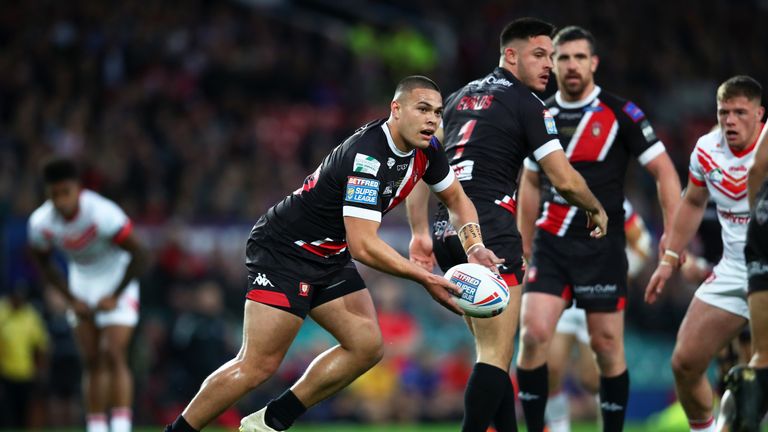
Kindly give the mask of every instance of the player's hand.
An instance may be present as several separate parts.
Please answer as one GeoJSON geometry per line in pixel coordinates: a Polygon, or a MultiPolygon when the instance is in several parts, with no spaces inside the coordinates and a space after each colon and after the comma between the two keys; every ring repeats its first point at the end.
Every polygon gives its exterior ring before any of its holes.
{"type": "Polygon", "coordinates": [[[409,245],[409,257],[410,261],[431,273],[433,271],[436,261],[433,252],[433,244],[430,235],[416,234],[412,236],[409,245]]]}
{"type": "MultiPolygon", "coordinates": [[[[658,253],[660,258],[663,257],[667,248],[667,237],[665,231],[662,235],[659,241],[659,249],[658,253]]],[[[675,267],[679,269],[682,266],[686,263],[687,259],[687,250],[684,250],[679,253],[679,258],[675,267]]]]}
{"type": "Polygon", "coordinates": [[[84,302],[80,300],[75,299],[70,302],[70,305],[73,310],[78,318],[82,319],[86,319],[92,317],[92,311],[90,307],[84,302]]]}
{"type": "Polygon", "coordinates": [[[498,265],[503,264],[505,260],[496,256],[494,252],[482,245],[471,248],[467,258],[468,262],[479,264],[488,268],[493,272],[498,273],[498,265]]]}
{"type": "Polygon", "coordinates": [[[100,311],[109,311],[115,309],[117,305],[117,297],[113,296],[112,294],[101,299],[97,304],[96,309],[100,311]]]}
{"type": "Polygon", "coordinates": [[[453,297],[461,295],[461,289],[456,285],[450,282],[441,276],[430,274],[429,276],[422,284],[435,301],[436,301],[449,310],[459,315],[464,315],[463,310],[454,302],[453,297]]]}
{"type": "Polygon", "coordinates": [[[587,228],[594,228],[590,233],[590,237],[595,238],[601,238],[607,235],[607,228],[608,218],[606,212],[601,206],[597,212],[587,212],[588,219],[587,228]]]}
{"type": "Polygon", "coordinates": [[[663,264],[659,264],[650,279],[645,291],[645,302],[652,305],[660,296],[668,280],[671,276],[674,270],[671,265],[663,264]]]}

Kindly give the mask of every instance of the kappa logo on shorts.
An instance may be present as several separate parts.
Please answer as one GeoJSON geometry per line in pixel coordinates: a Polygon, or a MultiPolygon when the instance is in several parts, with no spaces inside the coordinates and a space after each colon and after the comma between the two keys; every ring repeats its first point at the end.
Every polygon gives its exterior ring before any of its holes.
{"type": "Polygon", "coordinates": [[[256,277],[253,280],[252,285],[258,285],[264,287],[268,286],[273,287],[275,286],[271,283],[271,281],[266,276],[261,273],[258,273],[256,277]]]}
{"type": "Polygon", "coordinates": [[[310,284],[304,282],[300,282],[299,285],[299,295],[301,296],[308,297],[311,286],[310,284]]]}
{"type": "Polygon", "coordinates": [[[537,273],[537,269],[535,266],[531,266],[528,268],[527,275],[527,282],[534,282],[536,281],[537,273]]]}

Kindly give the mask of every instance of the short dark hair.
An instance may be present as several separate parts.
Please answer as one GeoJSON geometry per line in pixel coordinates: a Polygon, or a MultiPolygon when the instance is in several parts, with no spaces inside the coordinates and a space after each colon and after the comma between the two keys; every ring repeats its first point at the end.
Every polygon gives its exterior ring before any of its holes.
{"type": "Polygon", "coordinates": [[[590,31],[578,26],[567,26],[557,32],[553,39],[553,45],[556,47],[561,44],[568,42],[579,40],[586,40],[588,43],[590,48],[591,54],[595,54],[596,50],[596,40],[590,31]]]}
{"type": "Polygon", "coordinates": [[[441,94],[441,91],[436,83],[428,77],[419,75],[414,75],[403,78],[397,85],[395,92],[395,99],[400,93],[409,92],[415,89],[424,88],[434,90],[441,94]]]}
{"type": "Polygon", "coordinates": [[[500,51],[503,53],[505,46],[514,40],[521,39],[526,40],[533,37],[542,36],[552,36],[555,30],[554,25],[539,19],[530,17],[524,17],[512,21],[505,26],[500,35],[500,51]]]}
{"type": "Polygon", "coordinates": [[[78,170],[76,165],[71,159],[55,157],[45,162],[42,168],[42,176],[45,184],[50,184],[66,180],[79,180],[78,170]]]}
{"type": "Polygon", "coordinates": [[[756,101],[760,103],[762,96],[762,87],[758,81],[751,77],[746,75],[738,75],[728,79],[719,86],[717,90],[717,100],[722,101],[734,98],[735,97],[743,96],[752,101],[756,101]]]}

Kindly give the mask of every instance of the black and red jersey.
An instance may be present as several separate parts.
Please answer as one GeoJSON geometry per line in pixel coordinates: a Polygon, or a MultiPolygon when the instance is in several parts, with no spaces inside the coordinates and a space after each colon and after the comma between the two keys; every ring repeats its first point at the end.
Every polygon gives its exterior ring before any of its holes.
{"type": "Polygon", "coordinates": [[[445,149],[453,169],[467,194],[475,203],[484,202],[499,205],[514,213],[514,203],[511,198],[516,190],[518,173],[525,157],[532,155],[537,160],[556,150],[561,149],[554,120],[540,100],[512,74],[498,66],[488,75],[480,79],[470,82],[446,99],[444,113],[445,149]]]}
{"type": "MultiPolygon", "coordinates": [[[[307,177],[300,188],[269,209],[264,217],[256,224],[251,232],[251,241],[267,233],[270,238],[287,247],[281,249],[301,258],[329,264],[344,263],[350,259],[347,249],[344,216],[356,217],[380,222],[383,215],[403,201],[421,178],[437,193],[449,187],[455,177],[449,166],[444,151],[434,137],[429,148],[402,152],[395,145],[386,122],[383,118],[363,126],[328,155],[313,174],[307,177]]],[[[247,261],[251,260],[249,251],[253,242],[248,242],[247,261]]]]}
{"type": "MultiPolygon", "coordinates": [[[[637,158],[641,165],[645,165],[665,151],[664,145],[658,140],[650,123],[641,109],[632,102],[603,91],[597,86],[587,98],[577,102],[567,102],[562,99],[560,92],[546,101],[550,113],[555,118],[561,141],[565,147],[566,155],[573,166],[585,179],[590,189],[603,205],[609,218],[608,235],[623,235],[624,229],[624,180],[630,156],[637,158]]],[[[536,223],[539,228],[559,236],[573,236],[587,238],[588,233],[586,213],[564,201],[542,172],[541,182],[542,198],[542,214],[536,223]]],[[[529,159],[525,162],[526,168],[538,171],[538,165],[529,159]]]]}

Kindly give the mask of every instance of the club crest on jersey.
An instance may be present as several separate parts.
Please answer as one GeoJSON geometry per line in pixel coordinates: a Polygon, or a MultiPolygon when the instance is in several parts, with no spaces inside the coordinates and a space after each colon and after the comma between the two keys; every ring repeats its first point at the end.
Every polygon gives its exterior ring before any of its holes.
{"type": "Polygon", "coordinates": [[[594,124],[592,126],[591,132],[594,137],[599,137],[602,131],[602,126],[600,122],[594,122],[594,124]]]}
{"type": "Polygon", "coordinates": [[[553,135],[557,135],[557,130],[555,121],[550,111],[545,109],[543,112],[544,123],[548,134],[553,135]]]}
{"type": "Polygon", "coordinates": [[[380,166],[380,162],[373,157],[358,152],[355,156],[354,163],[353,172],[358,173],[370,174],[375,176],[378,172],[380,166]]]}
{"type": "Polygon", "coordinates": [[[629,101],[624,105],[623,110],[635,123],[644,118],[645,116],[644,112],[632,102],[629,101]]]}
{"type": "Polygon", "coordinates": [[[719,168],[715,168],[708,173],[709,180],[713,183],[721,183],[724,177],[721,169],[719,168]]]}
{"type": "Polygon", "coordinates": [[[387,165],[390,170],[393,166],[394,166],[395,162],[394,158],[390,157],[389,157],[387,161],[387,165]]]}
{"type": "Polygon", "coordinates": [[[345,190],[345,201],[348,202],[372,205],[377,205],[380,180],[349,176],[348,179],[345,190]]]}

